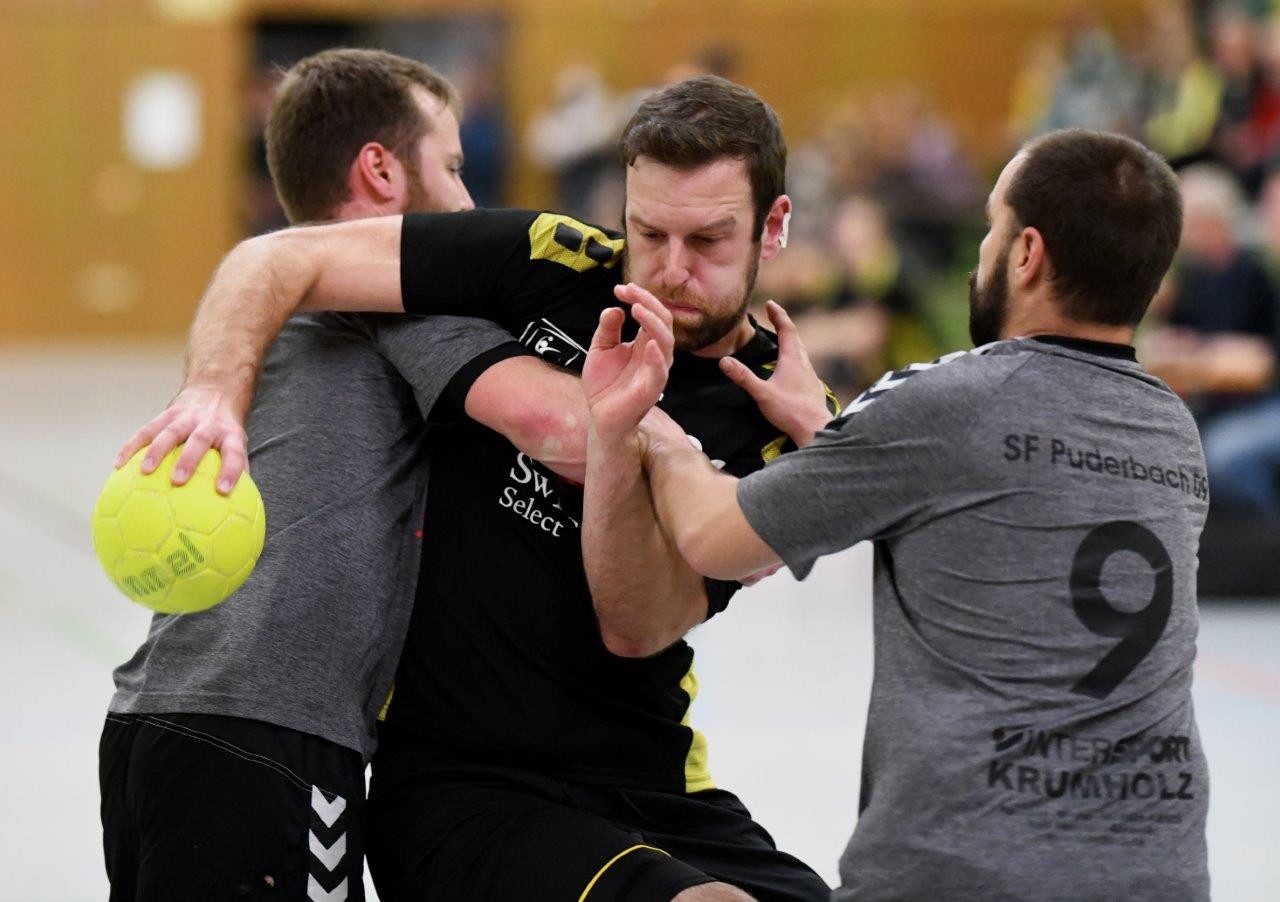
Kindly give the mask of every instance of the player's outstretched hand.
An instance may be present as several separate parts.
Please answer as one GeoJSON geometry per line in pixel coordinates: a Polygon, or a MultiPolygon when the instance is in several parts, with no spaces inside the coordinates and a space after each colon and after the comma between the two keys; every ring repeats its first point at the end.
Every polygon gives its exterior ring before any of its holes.
{"type": "Polygon", "coordinates": [[[151,473],[172,449],[185,442],[185,446],[173,468],[171,480],[174,485],[185,485],[209,447],[217,448],[221,455],[221,467],[216,484],[217,490],[223,494],[230,493],[247,466],[247,438],[241,416],[236,414],[224,393],[216,390],[190,387],[184,389],[175,397],[166,410],[139,429],[122,447],[115,460],[115,467],[119,468],[139,450],[149,446],[141,466],[143,473],[151,473]]]}
{"type": "Polygon", "coordinates": [[[777,365],[770,379],[761,379],[746,365],[731,357],[721,358],[720,367],[727,377],[750,394],[766,418],[801,446],[808,444],[816,432],[833,418],[826,402],[826,389],[814,369],[793,322],[784,309],[773,300],[766,303],[768,316],[778,335],[779,352],[777,365]]]}
{"type": "Polygon", "coordinates": [[[670,311],[649,292],[632,284],[617,286],[615,293],[619,300],[630,305],[632,315],[641,328],[633,341],[621,342],[621,330],[626,317],[622,308],[610,307],[602,313],[583,371],[582,382],[596,435],[606,439],[616,439],[635,429],[645,414],[659,399],[666,382],[674,351],[674,338],[670,311]]]}

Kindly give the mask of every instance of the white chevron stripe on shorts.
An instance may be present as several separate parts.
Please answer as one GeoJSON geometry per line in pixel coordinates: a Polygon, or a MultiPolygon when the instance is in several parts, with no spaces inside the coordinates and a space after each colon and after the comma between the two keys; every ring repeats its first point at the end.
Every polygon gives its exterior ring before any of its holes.
{"type": "Polygon", "coordinates": [[[307,891],[308,899],[312,902],[345,902],[348,896],[348,880],[344,877],[340,884],[331,891],[326,891],[316,880],[314,876],[308,874],[308,887],[307,891]]]}
{"type": "Polygon", "coordinates": [[[309,832],[309,845],[311,853],[330,871],[334,871],[346,853],[347,847],[347,836],[345,832],[336,839],[331,847],[326,848],[313,832],[309,832]]]}
{"type": "Polygon", "coordinates": [[[326,800],[319,787],[312,785],[311,806],[327,827],[331,827],[341,815],[346,807],[346,799],[336,794],[332,802],[326,800]]]}

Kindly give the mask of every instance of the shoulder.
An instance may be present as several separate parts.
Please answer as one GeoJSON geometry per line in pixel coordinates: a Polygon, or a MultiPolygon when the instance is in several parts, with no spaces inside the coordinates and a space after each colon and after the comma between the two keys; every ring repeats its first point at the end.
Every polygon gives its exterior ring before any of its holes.
{"type": "Polygon", "coordinates": [[[527,228],[531,260],[543,260],[564,266],[577,272],[585,272],[599,268],[614,269],[620,262],[626,244],[621,233],[583,222],[565,214],[553,212],[540,212],[530,220],[527,228]]]}
{"type": "Polygon", "coordinates": [[[889,410],[912,409],[920,413],[968,410],[985,405],[1004,380],[1033,358],[1033,354],[1013,342],[996,342],[973,350],[953,352],[930,362],[918,363],[887,373],[848,405],[841,419],[846,419],[878,406],[889,410]]]}

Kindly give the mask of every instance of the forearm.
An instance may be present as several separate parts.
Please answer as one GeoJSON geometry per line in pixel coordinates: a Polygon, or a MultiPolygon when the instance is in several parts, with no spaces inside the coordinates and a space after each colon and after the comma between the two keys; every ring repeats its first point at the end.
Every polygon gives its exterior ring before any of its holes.
{"type": "Polygon", "coordinates": [[[266,351],[289,317],[299,309],[402,311],[399,283],[399,248],[400,216],[321,226],[289,229],[243,241],[224,258],[202,299],[189,337],[185,386],[222,392],[240,416],[247,412],[266,351]]]}
{"type": "Polygon", "coordinates": [[[661,651],[707,617],[707,601],[702,578],[685,562],[657,520],[634,434],[621,441],[604,441],[591,430],[589,434],[582,534],[584,561],[589,585],[605,645],[615,654],[630,657],[646,656],[661,651]]]}
{"type": "Polygon", "coordinates": [[[288,317],[296,310],[314,277],[313,264],[305,254],[281,254],[288,232],[283,232],[243,241],[230,252],[219,267],[199,307],[188,340],[185,389],[200,389],[221,393],[242,421],[247,412],[266,350],[288,317]]]}
{"type": "Polygon", "coordinates": [[[751,528],[737,500],[737,479],[714,468],[704,455],[691,447],[681,447],[672,442],[651,446],[645,460],[654,506],[663,529],[671,536],[681,557],[698,573],[715,579],[741,580],[780,563],[780,558],[751,528]]]}
{"type": "Polygon", "coordinates": [[[585,482],[587,407],[579,378],[533,357],[514,357],[491,366],[473,384],[466,397],[465,410],[470,418],[502,434],[521,451],[564,477],[579,483],[585,482]]]}

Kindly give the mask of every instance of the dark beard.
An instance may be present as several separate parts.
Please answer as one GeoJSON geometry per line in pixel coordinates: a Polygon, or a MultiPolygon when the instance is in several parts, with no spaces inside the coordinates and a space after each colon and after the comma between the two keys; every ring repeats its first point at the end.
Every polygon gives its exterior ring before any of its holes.
{"type": "Polygon", "coordinates": [[[979,287],[977,280],[977,268],[971,271],[969,281],[969,334],[975,347],[980,347],[1000,339],[1007,315],[1008,301],[1007,266],[1011,248],[1006,247],[1000,254],[986,284],[979,287]]]}
{"type": "MultiPolygon", "coordinates": [[[[759,256],[757,243],[749,261],[745,277],[743,293],[735,309],[721,314],[714,314],[706,312],[709,305],[703,297],[678,289],[673,292],[660,292],[649,286],[643,286],[660,299],[664,298],[672,303],[694,307],[702,313],[696,322],[688,324],[676,321],[673,326],[676,348],[683,351],[697,351],[716,343],[738,327],[746,314],[758,274],[759,256]]],[[[628,262],[625,257],[623,277],[625,283],[631,281],[628,262]]]]}

